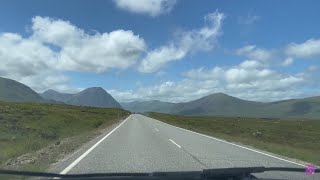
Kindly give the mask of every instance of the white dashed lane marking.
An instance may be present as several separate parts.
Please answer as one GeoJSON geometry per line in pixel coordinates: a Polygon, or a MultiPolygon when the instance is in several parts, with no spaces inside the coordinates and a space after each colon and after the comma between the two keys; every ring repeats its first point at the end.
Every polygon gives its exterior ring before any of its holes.
{"type": "Polygon", "coordinates": [[[176,142],[171,139],[169,139],[170,141],[178,147],[181,148],[181,146],[176,143],[176,142]]]}

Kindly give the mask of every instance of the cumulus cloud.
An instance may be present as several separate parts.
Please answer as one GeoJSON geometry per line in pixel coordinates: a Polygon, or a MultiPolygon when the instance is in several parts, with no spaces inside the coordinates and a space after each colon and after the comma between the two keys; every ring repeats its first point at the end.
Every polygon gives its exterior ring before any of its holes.
{"type": "Polygon", "coordinates": [[[45,46],[40,42],[32,39],[25,39],[18,34],[10,33],[2,33],[0,36],[0,60],[1,64],[0,69],[0,76],[10,78],[26,84],[30,86],[37,91],[42,91],[49,87],[55,87],[60,90],[63,90],[67,88],[65,84],[69,79],[60,72],[52,69],[51,65],[56,61],[57,54],[49,48],[45,46]]]}
{"type": "Polygon", "coordinates": [[[68,45],[73,44],[80,42],[81,37],[85,36],[85,32],[82,30],[73,25],[69,22],[58,19],[52,19],[54,18],[36,16],[36,17],[32,18],[32,26],[31,28],[33,33],[32,36],[33,39],[42,42],[50,43],[61,47],[68,45]]]}
{"type": "Polygon", "coordinates": [[[128,102],[136,100],[158,100],[174,102],[180,102],[193,100],[207,94],[210,94],[210,92],[220,92],[224,89],[218,88],[214,88],[210,87],[215,83],[211,81],[198,82],[186,79],[178,82],[167,81],[157,85],[141,88],[140,88],[135,91],[128,91],[108,90],[113,97],[121,102],[128,102]]]}
{"type": "Polygon", "coordinates": [[[246,60],[235,66],[227,67],[220,67],[204,68],[192,69],[184,73],[183,72],[184,79],[179,81],[166,81],[162,83],[147,87],[139,88],[135,91],[122,91],[112,90],[111,94],[121,101],[146,100],[154,100],[154,99],[173,102],[190,101],[217,92],[223,92],[244,99],[259,101],[271,101],[295,98],[303,96],[303,92],[299,90],[299,87],[307,84],[309,80],[306,72],[295,74],[288,74],[268,68],[258,61],[246,60]]]}
{"type": "Polygon", "coordinates": [[[50,62],[54,62],[55,54],[51,49],[47,48],[37,41],[22,38],[19,34],[8,33],[0,34],[0,62],[1,60],[0,72],[2,75],[13,74],[20,76],[29,76],[37,74],[40,71],[47,69],[50,63],[50,62]]]}
{"type": "Polygon", "coordinates": [[[176,3],[176,0],[114,0],[114,2],[118,8],[129,11],[130,12],[142,14],[146,14],[150,16],[159,16],[159,15],[167,13],[171,11],[176,3]]]}
{"type": "Polygon", "coordinates": [[[294,43],[289,44],[286,49],[286,53],[290,56],[293,56],[299,58],[309,58],[313,57],[320,56],[320,39],[310,39],[300,44],[294,43]]]}
{"type": "Polygon", "coordinates": [[[205,67],[190,70],[182,74],[184,79],[177,81],[166,81],[162,83],[151,86],[146,86],[143,88],[139,88],[135,91],[121,91],[113,90],[111,93],[121,101],[146,100],[151,100],[155,99],[164,101],[177,102],[193,100],[217,92],[223,92],[233,96],[249,100],[260,101],[265,102],[304,97],[313,94],[317,91],[311,90],[319,87],[319,81],[317,77],[318,73],[318,66],[311,66],[299,73],[294,73],[286,71],[282,72],[273,66],[288,66],[293,63],[294,59],[289,56],[284,60],[281,61],[281,57],[284,56],[283,51],[268,50],[256,47],[255,45],[248,45],[236,50],[237,55],[248,58],[236,65],[227,67],[217,66],[211,68],[205,67]],[[279,63],[273,63],[275,59],[279,63]]]}
{"type": "MultiPolygon", "coordinates": [[[[0,76],[11,78],[26,84],[39,92],[50,88],[65,92],[71,92],[79,88],[74,88],[69,84],[70,80],[63,72],[68,71],[99,73],[112,69],[124,69],[138,65],[141,72],[156,72],[169,62],[179,60],[191,53],[212,50],[216,45],[217,38],[221,33],[221,25],[224,18],[224,14],[217,12],[205,16],[205,24],[202,28],[182,32],[173,40],[162,46],[148,51],[144,39],[130,31],[120,29],[109,32],[90,34],[67,21],[37,16],[32,19],[31,34],[28,38],[15,33],[0,33],[0,76]]],[[[274,52],[251,45],[237,49],[236,54],[246,57],[246,60],[235,66],[191,69],[190,71],[183,73],[184,79],[179,81],[173,81],[167,80],[162,83],[147,87],[139,88],[135,91],[120,91],[109,89],[111,94],[121,101],[155,99],[178,102],[192,100],[216,92],[224,92],[245,99],[267,101],[294,98],[302,95],[302,91],[297,89],[316,76],[310,73],[318,72],[316,68],[311,67],[305,72],[297,74],[283,73],[270,68],[266,62],[274,58],[274,52]]],[[[318,40],[311,39],[301,44],[290,44],[286,50],[287,58],[282,63],[283,67],[293,63],[292,57],[314,57],[319,55],[318,40]]]]}
{"type": "Polygon", "coordinates": [[[240,64],[240,65],[228,68],[215,67],[211,69],[208,69],[204,70],[203,68],[195,69],[189,71],[185,73],[184,72],[185,77],[196,80],[204,80],[215,79],[228,84],[240,84],[244,83],[247,84],[251,84],[255,81],[259,81],[268,79],[269,78],[279,78],[279,74],[274,71],[270,69],[263,68],[258,66],[251,66],[254,64],[253,61],[245,61],[240,64]]]}
{"type": "Polygon", "coordinates": [[[247,69],[255,69],[260,67],[264,67],[264,64],[260,63],[262,62],[251,60],[247,60],[243,61],[239,66],[242,68],[247,69]]]}
{"type": "Polygon", "coordinates": [[[159,70],[163,66],[169,62],[179,60],[185,57],[188,53],[202,51],[207,51],[213,49],[216,43],[217,37],[221,34],[221,30],[222,22],[225,17],[223,13],[216,12],[208,14],[204,18],[206,25],[202,28],[184,32],[180,33],[175,41],[171,41],[166,45],[155,49],[148,52],[145,58],[143,58],[139,69],[140,72],[149,73],[155,72],[159,70]]]}
{"type": "Polygon", "coordinates": [[[194,81],[198,81],[215,80],[219,82],[217,87],[223,87],[225,92],[231,95],[242,98],[252,100],[264,101],[279,100],[283,99],[297,97],[293,95],[298,95],[298,93],[292,93],[295,92],[301,92],[296,90],[299,86],[307,81],[303,73],[301,74],[286,74],[270,69],[266,68],[262,66],[250,66],[256,63],[245,61],[237,66],[227,68],[223,68],[215,67],[211,70],[203,71],[201,72],[202,76],[197,76],[191,77],[194,81]],[[214,69],[219,69],[219,76],[208,76],[204,79],[204,74],[211,74],[214,69]],[[284,96],[280,96],[286,94],[281,92],[288,92],[288,94],[284,96]],[[251,93],[260,94],[258,97],[251,93]]]}
{"type": "Polygon", "coordinates": [[[270,60],[273,56],[273,52],[272,51],[260,48],[258,48],[254,45],[248,45],[236,50],[236,54],[239,55],[241,55],[250,58],[251,60],[264,61],[270,60]]]}
{"type": "Polygon", "coordinates": [[[62,91],[71,90],[67,85],[68,79],[63,73],[64,71],[91,72],[98,73],[107,71],[111,69],[125,69],[135,64],[140,59],[140,55],[144,52],[146,47],[144,40],[131,31],[117,30],[110,32],[89,34],[67,21],[37,16],[32,19],[31,34],[29,37],[22,37],[21,35],[13,33],[0,33],[0,76],[11,78],[26,84],[39,92],[48,88],[54,88],[62,91]]]}
{"type": "Polygon", "coordinates": [[[225,71],[225,80],[229,83],[241,84],[242,83],[252,83],[252,81],[255,81],[264,80],[267,78],[268,78],[274,74],[275,73],[271,70],[267,69],[250,69],[250,70],[237,67],[233,68],[232,68],[225,71]]]}
{"type": "Polygon", "coordinates": [[[140,65],[139,70],[140,72],[149,73],[154,72],[160,69],[162,66],[171,61],[182,59],[186,54],[187,52],[181,49],[177,48],[174,44],[171,44],[167,46],[163,46],[152,51],[147,53],[146,57],[143,59],[140,65]]]}
{"type": "Polygon", "coordinates": [[[188,71],[182,74],[186,77],[192,79],[217,79],[221,77],[223,75],[224,71],[221,67],[215,67],[211,69],[206,69],[202,67],[203,68],[193,69],[188,71]]]}
{"type": "Polygon", "coordinates": [[[89,35],[80,29],[66,21],[52,19],[47,17],[35,17],[33,20],[33,34],[32,38],[41,42],[52,44],[60,48],[59,54],[59,58],[57,59],[56,66],[61,69],[66,70],[79,71],[96,72],[98,73],[106,71],[113,68],[124,69],[135,64],[139,57],[145,50],[145,43],[143,39],[136,35],[131,31],[120,30],[116,30],[109,33],[97,33],[93,35],[89,35]]]}

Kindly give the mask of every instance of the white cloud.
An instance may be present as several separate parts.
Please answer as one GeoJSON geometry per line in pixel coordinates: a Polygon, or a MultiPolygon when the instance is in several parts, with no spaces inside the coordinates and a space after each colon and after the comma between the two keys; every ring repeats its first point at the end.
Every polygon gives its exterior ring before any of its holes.
{"type": "Polygon", "coordinates": [[[221,89],[209,87],[215,82],[208,80],[209,81],[198,82],[186,79],[178,82],[167,81],[157,85],[137,89],[135,92],[131,91],[108,90],[112,96],[116,99],[121,102],[127,102],[137,100],[160,100],[165,101],[176,102],[189,101],[203,96],[211,93],[212,92],[219,92],[223,90],[221,89]]]}
{"type": "Polygon", "coordinates": [[[167,46],[163,46],[152,51],[147,53],[146,57],[143,59],[139,68],[139,71],[142,72],[149,73],[154,72],[160,69],[162,66],[171,61],[178,60],[184,57],[186,57],[185,56],[187,52],[181,49],[179,49],[172,44],[171,44],[167,46]]]}
{"type": "Polygon", "coordinates": [[[289,57],[290,58],[286,58],[282,63],[282,66],[287,66],[291,65],[294,61],[293,58],[289,57]]]}
{"type": "Polygon", "coordinates": [[[134,13],[145,14],[152,16],[156,16],[170,12],[173,8],[176,3],[176,0],[114,0],[115,3],[117,7],[134,13]]]}
{"type": "MultiPolygon", "coordinates": [[[[223,87],[225,93],[241,98],[252,100],[265,101],[279,100],[283,99],[297,97],[293,95],[302,95],[299,93],[291,93],[294,92],[301,92],[296,90],[299,86],[307,81],[304,76],[304,74],[286,74],[270,69],[266,68],[262,66],[242,66],[245,64],[255,64],[247,61],[243,61],[240,65],[220,70],[220,76],[211,78],[211,80],[218,80],[218,87],[223,87]],[[255,96],[251,93],[258,94],[260,96],[255,96]],[[281,92],[287,92],[286,96],[280,96],[286,94],[281,92]]],[[[205,74],[211,74],[211,70],[206,71],[208,72],[202,71],[202,76],[205,74]]],[[[195,81],[204,81],[209,79],[197,78],[196,77],[195,81]]],[[[212,68],[217,69],[218,67],[212,68]]]]}
{"type": "Polygon", "coordinates": [[[289,44],[286,49],[286,53],[290,56],[293,56],[299,58],[308,58],[318,56],[320,56],[320,39],[310,39],[300,44],[294,43],[289,44]]]}
{"type": "Polygon", "coordinates": [[[148,100],[158,100],[174,102],[189,101],[217,92],[223,92],[233,96],[249,100],[262,101],[271,101],[287,99],[300,97],[304,95],[300,88],[309,83],[308,75],[304,72],[296,74],[288,74],[265,67],[258,61],[247,60],[236,66],[222,68],[218,66],[209,69],[205,68],[191,69],[190,71],[183,73],[185,79],[178,81],[168,81],[152,86],[145,86],[142,88],[138,88],[135,92],[131,91],[122,91],[112,90],[111,94],[116,97],[119,101],[148,100]]]}
{"type": "Polygon", "coordinates": [[[33,18],[33,34],[32,38],[38,41],[54,45],[60,48],[59,57],[55,65],[60,69],[66,70],[79,71],[96,72],[98,73],[106,71],[113,68],[124,69],[135,64],[145,50],[145,41],[131,31],[120,30],[116,30],[109,33],[97,33],[93,35],[86,34],[84,31],[65,21],[52,19],[47,17],[43,18],[44,17],[38,17],[33,18]]]}
{"type": "Polygon", "coordinates": [[[242,68],[247,69],[253,69],[265,66],[260,62],[251,60],[245,60],[247,61],[243,61],[239,66],[242,68]]]}
{"type": "Polygon", "coordinates": [[[121,91],[114,89],[107,89],[106,91],[114,98],[119,102],[128,102],[132,101],[146,99],[140,94],[138,94],[136,93],[131,90],[125,91],[121,91]]]}
{"type": "Polygon", "coordinates": [[[178,41],[179,46],[183,49],[188,52],[191,51],[207,51],[212,49],[216,45],[216,41],[219,36],[220,34],[221,36],[221,31],[223,20],[225,19],[225,15],[224,14],[217,11],[213,12],[215,13],[210,13],[205,16],[204,18],[205,26],[199,29],[195,29],[193,30],[180,33],[178,41]]]}
{"type": "Polygon", "coordinates": [[[238,55],[242,55],[247,57],[251,59],[251,60],[260,61],[266,61],[270,60],[273,56],[273,52],[272,51],[260,48],[258,48],[254,45],[248,45],[236,50],[236,54],[238,55]]]}
{"type": "Polygon", "coordinates": [[[169,62],[179,60],[185,57],[189,52],[207,51],[213,49],[215,45],[217,38],[221,33],[222,22],[225,16],[217,11],[209,14],[204,17],[206,22],[205,26],[199,29],[189,31],[180,33],[175,41],[168,42],[168,45],[160,47],[148,52],[146,56],[142,61],[138,71],[148,73],[156,72],[163,66],[169,62]]]}
{"type": "Polygon", "coordinates": [[[41,91],[45,90],[49,87],[55,87],[60,90],[66,89],[65,84],[69,79],[60,72],[52,69],[51,64],[55,62],[57,54],[47,47],[38,41],[31,39],[25,39],[18,34],[8,33],[2,33],[0,36],[0,60],[1,64],[0,69],[0,76],[10,78],[26,84],[30,86],[37,91],[41,91]]]}
{"type": "Polygon", "coordinates": [[[140,55],[144,52],[146,47],[144,40],[130,31],[120,30],[116,30],[109,33],[96,33],[92,35],[87,34],[84,30],[80,29],[66,21],[44,17],[37,16],[32,19],[31,35],[28,37],[22,37],[21,35],[12,33],[0,33],[0,76],[7,77],[22,82],[38,91],[42,91],[51,88],[63,91],[74,89],[68,85],[68,78],[63,73],[65,70],[83,72],[84,71],[97,73],[104,72],[110,69],[125,69],[135,64],[140,59],[140,55]]]}
{"type": "MultiPolygon", "coordinates": [[[[155,72],[169,62],[181,59],[191,53],[211,50],[215,47],[217,39],[221,33],[221,25],[224,18],[222,13],[216,12],[205,16],[206,25],[198,29],[182,32],[176,39],[148,52],[146,45],[143,39],[131,31],[117,30],[110,32],[90,34],[66,21],[44,17],[35,17],[32,21],[31,35],[27,38],[14,33],[0,33],[0,76],[11,78],[26,84],[39,92],[50,88],[65,92],[76,91],[69,83],[70,79],[64,75],[65,71],[89,72],[98,73],[107,71],[111,69],[123,69],[139,65],[140,72],[155,72]],[[145,54],[140,64],[139,59],[145,54]]],[[[308,82],[312,76],[305,73],[313,73],[318,70],[310,67],[306,72],[295,74],[285,74],[268,67],[266,62],[274,58],[274,52],[249,45],[236,50],[238,55],[244,56],[248,59],[235,66],[229,67],[218,67],[193,69],[183,74],[185,79],[178,81],[168,81],[152,86],[139,88],[135,91],[124,91],[110,90],[111,94],[121,101],[155,99],[178,102],[192,100],[216,92],[224,92],[245,99],[267,101],[298,97],[304,93],[296,88],[308,82]]],[[[290,44],[286,50],[290,57],[311,57],[318,55],[318,40],[311,39],[302,44],[290,44]]],[[[281,63],[286,66],[292,63],[293,59],[289,58],[281,63]]]]}
{"type": "Polygon", "coordinates": [[[232,68],[225,71],[225,80],[230,83],[237,83],[235,84],[242,83],[252,83],[252,81],[255,81],[264,80],[270,76],[271,76],[275,73],[271,70],[267,69],[253,69],[247,70],[249,69],[244,69],[237,67],[233,68],[232,68]]]}
{"type": "Polygon", "coordinates": [[[213,69],[205,69],[203,68],[193,69],[182,74],[186,77],[192,79],[215,79],[219,78],[223,75],[224,71],[222,68],[218,67],[214,67],[213,69]]]}
{"type": "Polygon", "coordinates": [[[4,33],[0,35],[0,59],[1,63],[0,70],[1,74],[13,74],[21,76],[28,76],[36,74],[44,69],[48,69],[49,63],[54,61],[55,54],[48,48],[44,46],[40,43],[36,41],[28,39],[23,39],[20,35],[11,33],[4,33]]]}
{"type": "Polygon", "coordinates": [[[48,89],[54,89],[60,92],[73,92],[77,90],[77,88],[75,88],[68,84],[68,83],[70,79],[66,76],[61,73],[47,69],[49,70],[45,73],[41,73],[31,76],[27,76],[23,77],[19,76],[9,76],[9,78],[14,79],[27,85],[37,92],[42,92],[48,89]]]}
{"type": "Polygon", "coordinates": [[[121,29],[109,32],[89,34],[67,21],[45,17],[36,16],[32,19],[31,34],[29,37],[22,37],[21,35],[12,33],[0,33],[0,60],[2,64],[0,68],[0,76],[11,78],[26,84],[37,91],[42,91],[50,88],[62,91],[74,91],[74,88],[69,85],[69,78],[64,75],[64,71],[89,72],[98,73],[105,72],[111,69],[124,69],[136,65],[144,53],[145,57],[140,68],[148,72],[158,69],[169,61],[183,58],[188,53],[192,51],[208,50],[214,47],[215,39],[219,32],[223,15],[217,12],[207,15],[205,18],[207,25],[197,30],[183,32],[183,36],[179,37],[177,42],[171,42],[148,53],[146,53],[146,45],[143,39],[131,31],[121,30],[121,29]]]}
{"type": "Polygon", "coordinates": [[[77,43],[80,42],[81,38],[85,36],[85,32],[82,30],[76,27],[69,22],[58,19],[54,19],[47,17],[43,17],[37,16],[33,18],[32,19],[32,31],[33,33],[32,38],[39,41],[40,42],[44,42],[56,45],[62,47],[66,46],[67,45],[72,45],[77,43]]]}
{"type": "Polygon", "coordinates": [[[227,68],[215,67],[211,69],[207,69],[201,68],[197,69],[193,69],[183,74],[186,77],[190,79],[201,80],[207,80],[212,79],[221,81],[229,83],[251,83],[255,81],[263,80],[271,76],[277,75],[275,74],[277,73],[272,70],[264,68],[260,68],[263,66],[252,66],[254,65],[253,61],[244,61],[238,66],[227,68]]]}

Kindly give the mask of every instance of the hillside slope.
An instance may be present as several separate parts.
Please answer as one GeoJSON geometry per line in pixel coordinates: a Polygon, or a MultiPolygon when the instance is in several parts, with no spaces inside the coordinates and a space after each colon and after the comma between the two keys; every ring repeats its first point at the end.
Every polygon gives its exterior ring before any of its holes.
{"type": "Polygon", "coordinates": [[[201,115],[230,116],[250,116],[255,114],[258,109],[264,106],[264,103],[249,101],[244,100],[237,98],[221,93],[217,93],[215,94],[209,95],[193,101],[182,103],[178,103],[172,108],[171,113],[175,114],[186,115],[201,115]]]}
{"type": "Polygon", "coordinates": [[[44,101],[42,97],[37,93],[27,86],[14,80],[9,79],[0,77],[0,101],[20,102],[42,102],[44,101]]]}
{"type": "Polygon", "coordinates": [[[315,97],[310,97],[301,99],[297,99],[282,101],[277,102],[267,103],[262,110],[264,115],[268,115],[272,114],[274,116],[279,117],[300,118],[316,118],[320,119],[320,96],[313,96],[315,97]]]}
{"type": "Polygon", "coordinates": [[[249,117],[282,118],[305,118],[320,119],[320,96],[318,96],[300,99],[296,99],[273,102],[267,103],[257,102],[244,100],[221,93],[216,93],[196,100],[184,103],[179,103],[175,105],[170,113],[180,115],[194,115],[217,116],[226,116],[230,117],[234,116],[249,117]]]}
{"type": "Polygon", "coordinates": [[[109,94],[102,88],[100,87],[91,87],[93,88],[88,88],[80,92],[75,94],[63,93],[58,92],[50,89],[42,93],[41,94],[42,97],[48,100],[53,100],[62,102],[67,104],[81,106],[99,107],[104,108],[122,108],[120,104],[109,94]]]}
{"type": "Polygon", "coordinates": [[[320,119],[320,96],[317,96],[300,99],[295,99],[272,102],[267,103],[244,100],[221,93],[215,93],[189,102],[175,103],[156,101],[136,101],[128,103],[122,103],[124,108],[133,112],[154,112],[167,113],[179,115],[196,116],[215,116],[238,117],[248,117],[271,118],[303,118],[320,119]]]}

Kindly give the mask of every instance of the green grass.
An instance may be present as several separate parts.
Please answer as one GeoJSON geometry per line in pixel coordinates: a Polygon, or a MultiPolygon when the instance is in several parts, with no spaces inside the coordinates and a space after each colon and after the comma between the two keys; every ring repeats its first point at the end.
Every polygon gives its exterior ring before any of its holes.
{"type": "Polygon", "coordinates": [[[149,113],[148,116],[162,121],[169,124],[187,129],[219,138],[224,139],[228,141],[237,142],[248,145],[274,153],[312,163],[320,165],[320,120],[268,120],[256,118],[219,117],[181,116],[158,113],[149,113]],[[257,132],[262,132],[261,136],[253,135],[257,132]]]}
{"type": "MultiPolygon", "coordinates": [[[[1,165],[9,159],[18,157],[24,154],[37,151],[55,142],[60,141],[66,138],[76,137],[74,143],[72,141],[70,148],[74,148],[87,140],[85,136],[92,134],[100,129],[107,127],[117,122],[130,114],[129,112],[119,109],[108,109],[87,107],[83,107],[67,105],[27,103],[18,103],[0,102],[0,163],[1,165]]],[[[27,167],[27,169],[42,169],[47,168],[40,161],[31,167],[27,167]]],[[[49,163],[43,163],[47,165],[49,163]]]]}

